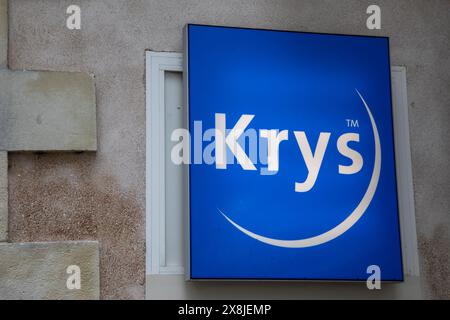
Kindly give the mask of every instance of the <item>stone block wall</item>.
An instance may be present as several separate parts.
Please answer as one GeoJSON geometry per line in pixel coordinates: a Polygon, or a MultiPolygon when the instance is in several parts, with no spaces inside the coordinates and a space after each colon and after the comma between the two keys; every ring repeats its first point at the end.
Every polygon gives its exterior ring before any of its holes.
{"type": "MultiPolygon", "coordinates": [[[[8,21],[6,0],[0,0],[0,300],[5,299],[99,299],[99,244],[95,241],[66,241],[17,243],[11,242],[8,233],[9,220],[8,215],[8,153],[12,151],[34,151],[43,152],[66,151],[96,151],[97,145],[95,88],[93,79],[89,74],[81,73],[11,70],[7,69],[8,21]]],[[[28,208],[33,206],[30,198],[22,194],[28,208]]],[[[59,200],[53,194],[53,201],[59,200]]],[[[39,215],[38,210],[33,213],[39,215]]]]}

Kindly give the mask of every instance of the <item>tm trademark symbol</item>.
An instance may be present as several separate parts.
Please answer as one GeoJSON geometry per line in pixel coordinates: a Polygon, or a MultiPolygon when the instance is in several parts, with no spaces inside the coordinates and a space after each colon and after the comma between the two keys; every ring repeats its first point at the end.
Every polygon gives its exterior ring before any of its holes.
{"type": "Polygon", "coordinates": [[[345,119],[347,123],[347,127],[356,128],[360,127],[359,126],[359,124],[358,120],[349,119],[345,119]]]}

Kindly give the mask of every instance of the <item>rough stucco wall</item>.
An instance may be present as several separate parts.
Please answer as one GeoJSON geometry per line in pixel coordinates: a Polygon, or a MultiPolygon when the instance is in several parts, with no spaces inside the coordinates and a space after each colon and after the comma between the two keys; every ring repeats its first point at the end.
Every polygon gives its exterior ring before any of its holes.
{"type": "Polygon", "coordinates": [[[9,65],[14,69],[81,71],[94,73],[96,77],[99,147],[97,154],[61,155],[10,154],[10,241],[96,239],[100,240],[101,276],[101,297],[106,298],[144,298],[145,248],[145,115],[144,50],[167,51],[182,51],[182,28],[185,22],[323,32],[386,35],[391,37],[392,65],[407,65],[408,91],[415,199],[422,279],[426,298],[450,298],[450,199],[448,195],[450,188],[450,125],[450,57],[450,0],[420,1],[377,1],[382,10],[382,31],[370,31],[365,28],[366,8],[372,1],[331,1],[209,0],[187,1],[90,1],[14,0],[9,3],[10,30],[9,65]],[[80,4],[82,12],[82,27],[79,32],[65,29],[65,9],[72,3],[80,4]]]}
{"type": "Polygon", "coordinates": [[[7,25],[7,19],[4,18],[7,13],[7,2],[4,0],[0,0],[0,19],[1,17],[0,24],[0,68],[2,68],[6,65],[7,55],[7,43],[8,41],[7,36],[8,32],[7,25]]]}

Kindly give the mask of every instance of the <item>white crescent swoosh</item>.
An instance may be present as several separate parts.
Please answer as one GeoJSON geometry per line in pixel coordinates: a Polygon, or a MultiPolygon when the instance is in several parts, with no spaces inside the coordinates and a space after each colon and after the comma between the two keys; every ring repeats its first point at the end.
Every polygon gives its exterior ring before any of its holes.
{"type": "Polygon", "coordinates": [[[362,216],[371,202],[376,191],[379,179],[381,166],[381,149],[378,131],[375,121],[369,107],[362,96],[357,89],[355,89],[362,101],[366,109],[370,119],[373,131],[375,146],[375,158],[372,176],[367,189],[363,197],[358,205],[350,215],[346,219],[329,231],[313,237],[295,240],[285,240],[269,238],[255,233],[248,230],[233,221],[224,213],[219,209],[219,211],[232,225],[245,234],[252,238],[267,244],[279,247],[290,248],[302,248],[316,246],[332,240],[340,236],[353,226],[362,216]]]}

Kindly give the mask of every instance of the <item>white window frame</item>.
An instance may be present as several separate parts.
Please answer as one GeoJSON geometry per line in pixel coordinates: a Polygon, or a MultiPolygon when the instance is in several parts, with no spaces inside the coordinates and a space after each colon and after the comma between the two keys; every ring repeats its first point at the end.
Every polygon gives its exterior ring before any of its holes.
{"type": "Polygon", "coordinates": [[[392,93],[393,123],[394,121],[394,136],[398,202],[401,237],[404,276],[420,277],[415,216],[414,198],[411,156],[407,94],[406,68],[402,66],[393,66],[391,69],[391,82],[400,81],[399,87],[401,92],[392,93]],[[394,103],[394,99],[398,99],[397,103],[394,103]]]}
{"type": "MultiPolygon", "coordinates": [[[[147,125],[146,148],[146,220],[146,240],[147,250],[146,275],[173,274],[184,274],[183,266],[165,267],[165,261],[165,228],[165,147],[164,143],[165,125],[164,76],[166,71],[183,72],[183,57],[182,53],[164,52],[154,52],[146,51],[146,117],[147,125]]],[[[403,266],[405,276],[419,277],[419,266],[413,192],[413,187],[410,146],[406,78],[406,68],[393,66],[390,73],[397,75],[391,77],[392,81],[400,81],[400,92],[392,93],[393,106],[394,132],[398,199],[402,246],[403,266]],[[394,99],[398,100],[394,108],[394,99]]]]}
{"type": "Polygon", "coordinates": [[[183,72],[183,57],[181,53],[165,52],[156,52],[146,51],[146,58],[146,166],[146,218],[150,223],[146,222],[146,274],[184,274],[184,270],[183,266],[165,266],[166,250],[165,241],[166,237],[165,214],[165,201],[166,197],[165,190],[165,100],[164,90],[165,76],[165,72],[169,71],[174,72],[183,72]]]}

